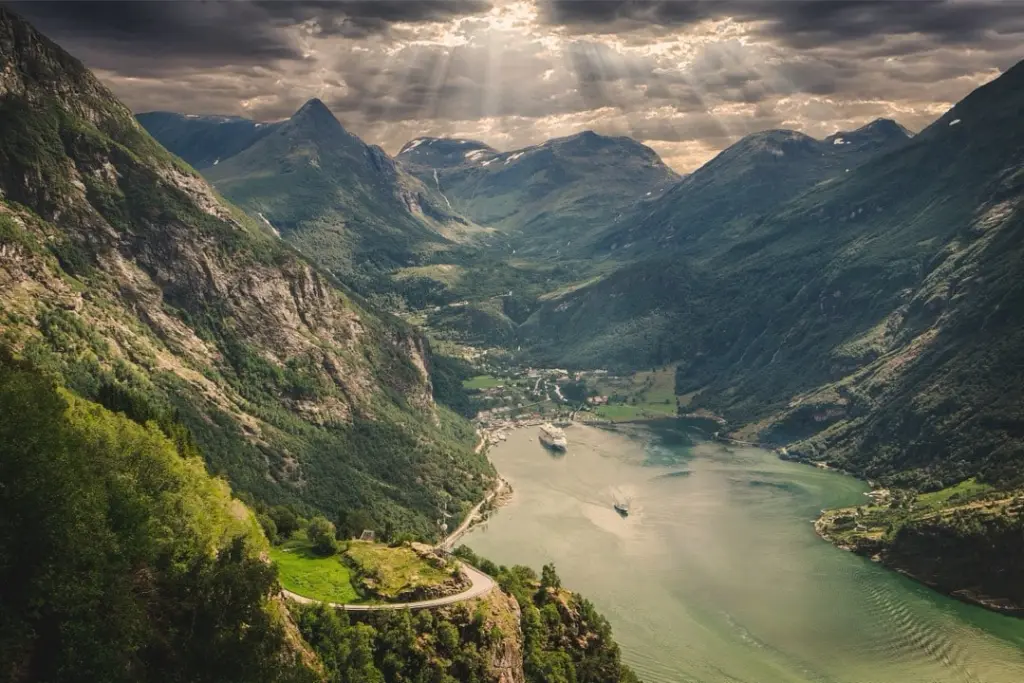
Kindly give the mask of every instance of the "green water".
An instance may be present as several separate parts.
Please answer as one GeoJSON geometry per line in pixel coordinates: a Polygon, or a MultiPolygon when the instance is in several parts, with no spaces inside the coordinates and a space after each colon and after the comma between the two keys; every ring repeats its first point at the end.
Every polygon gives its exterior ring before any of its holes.
{"type": "Polygon", "coordinates": [[[571,449],[564,457],[552,457],[538,443],[534,429],[518,430],[489,455],[516,491],[511,502],[465,540],[475,551],[500,563],[539,566],[553,560],[565,585],[588,596],[610,620],[627,661],[645,681],[881,683],[1024,682],[1024,620],[1011,619],[940,596],[907,579],[819,540],[811,524],[821,508],[863,501],[864,484],[849,477],[783,461],[762,450],[706,444],[691,446],[674,431],[637,429],[616,432],[577,425],[567,429],[571,449]],[[632,513],[624,520],[611,507],[615,501],[629,499],[632,513]]]}

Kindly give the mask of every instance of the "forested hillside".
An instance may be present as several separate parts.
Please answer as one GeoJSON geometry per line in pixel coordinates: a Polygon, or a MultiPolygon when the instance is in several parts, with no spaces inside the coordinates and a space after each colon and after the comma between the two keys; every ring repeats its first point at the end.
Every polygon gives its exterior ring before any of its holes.
{"type": "Polygon", "coordinates": [[[490,683],[632,683],[638,679],[622,663],[609,626],[588,601],[562,588],[553,567],[545,567],[540,577],[526,567],[498,567],[464,549],[459,553],[497,577],[502,587],[481,598],[435,611],[352,614],[319,605],[286,604],[280,597],[275,566],[266,561],[268,545],[254,514],[231,494],[225,481],[210,477],[186,427],[172,422],[140,422],[73,395],[31,366],[0,351],[0,482],[0,575],[5,589],[0,596],[0,679],[7,681],[264,681],[360,683],[450,683],[468,681],[490,683]]]}
{"type": "MultiPolygon", "coordinates": [[[[155,143],[85,68],[7,10],[0,7],[0,289],[0,590],[0,681],[128,681],[451,682],[617,681],[623,669],[606,623],[575,595],[558,592],[574,608],[528,630],[529,653],[545,652],[525,663],[517,599],[497,589],[478,602],[418,617],[414,630],[408,612],[353,622],[322,607],[300,608],[283,600],[265,534],[319,513],[339,522],[346,533],[372,527],[385,538],[432,537],[439,508],[461,512],[480,499],[494,476],[468,423],[434,402],[433,377],[438,380],[438,400],[464,410],[459,366],[434,359],[422,335],[397,319],[375,310],[329,274],[308,262],[268,228],[219,198],[194,171],[155,143]],[[599,646],[561,650],[565,628],[587,637],[581,614],[594,626],[599,646]],[[245,500],[266,514],[258,515],[232,495],[228,480],[245,500]]],[[[536,576],[521,570],[533,593],[536,576]]]]}
{"type": "Polygon", "coordinates": [[[1020,387],[1024,292],[1020,288],[1024,140],[1019,123],[1024,107],[1021,63],[996,80],[978,89],[918,136],[762,214],[732,223],[726,239],[716,234],[717,227],[702,226],[691,248],[683,224],[673,239],[679,244],[547,302],[519,332],[540,340],[537,355],[547,363],[641,367],[678,360],[677,393],[695,392],[693,406],[717,412],[766,442],[793,443],[789,452],[851,469],[870,477],[939,487],[975,475],[1007,485],[1022,478],[1020,387]]]}
{"type": "Polygon", "coordinates": [[[268,546],[252,514],[231,496],[227,484],[207,476],[202,459],[180,426],[141,425],[58,387],[29,366],[0,353],[0,501],[0,676],[3,681],[310,681],[318,679],[312,655],[302,649],[283,604],[270,598],[276,587],[275,573],[259,556],[268,546]]]}
{"type": "Polygon", "coordinates": [[[119,102],[80,64],[7,11],[0,11],[0,56],[7,67],[0,78],[0,328],[3,345],[82,396],[141,420],[180,421],[190,430],[215,473],[226,475],[236,488],[271,503],[292,503],[336,518],[342,511],[364,511],[376,525],[432,536],[438,508],[470,506],[488,486],[493,472],[483,456],[473,455],[473,429],[432,400],[430,376],[431,354],[422,336],[400,321],[371,309],[336,280],[308,262],[263,225],[221,200],[200,176],[153,141],[119,102]]]}

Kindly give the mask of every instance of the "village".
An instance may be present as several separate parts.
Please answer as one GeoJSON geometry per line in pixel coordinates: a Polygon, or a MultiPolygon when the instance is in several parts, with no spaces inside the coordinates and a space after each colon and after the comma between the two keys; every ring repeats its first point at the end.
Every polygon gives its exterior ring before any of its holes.
{"type": "Polygon", "coordinates": [[[509,431],[519,427],[537,426],[549,422],[557,426],[565,426],[571,422],[610,423],[675,417],[681,404],[674,392],[674,366],[618,377],[604,369],[575,371],[558,368],[522,368],[489,366],[484,368],[490,372],[470,378],[463,382],[478,409],[475,420],[482,437],[487,444],[495,444],[505,440],[509,431]]]}

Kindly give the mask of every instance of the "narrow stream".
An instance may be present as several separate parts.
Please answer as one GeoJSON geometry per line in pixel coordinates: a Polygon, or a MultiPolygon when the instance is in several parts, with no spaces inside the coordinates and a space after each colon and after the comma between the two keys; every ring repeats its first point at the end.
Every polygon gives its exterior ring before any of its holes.
{"type": "Polygon", "coordinates": [[[1024,682],[1024,621],[998,615],[945,597],[859,557],[834,548],[816,537],[811,523],[821,508],[863,501],[866,485],[852,478],[779,459],[760,449],[691,443],[684,433],[665,423],[655,428],[633,426],[617,431],[577,425],[566,430],[571,447],[565,456],[553,456],[538,443],[536,429],[517,430],[489,456],[516,491],[512,501],[463,540],[477,552],[499,563],[539,566],[553,560],[565,585],[584,594],[609,618],[627,661],[647,683],[687,681],[765,683],[786,682],[869,683],[1024,682]],[[629,501],[630,513],[624,520],[611,507],[617,501],[629,501]]]}

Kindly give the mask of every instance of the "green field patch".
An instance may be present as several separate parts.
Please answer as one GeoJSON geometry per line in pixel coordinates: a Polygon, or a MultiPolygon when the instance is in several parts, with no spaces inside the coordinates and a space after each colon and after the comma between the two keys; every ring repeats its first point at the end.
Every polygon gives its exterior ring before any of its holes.
{"type": "Polygon", "coordinates": [[[675,393],[675,364],[646,371],[642,371],[626,376],[606,375],[587,379],[588,387],[602,395],[612,397],[614,402],[634,402],[638,404],[670,404],[674,413],[677,399],[675,393]]]}
{"type": "Polygon", "coordinates": [[[667,400],[674,405],[676,401],[675,390],[675,380],[676,370],[674,365],[650,371],[637,372],[634,378],[634,385],[641,387],[639,392],[641,400],[646,403],[663,403],[667,400]]]}
{"type": "Polygon", "coordinates": [[[675,416],[676,412],[675,403],[669,404],[614,404],[599,406],[594,409],[594,413],[600,417],[614,421],[630,421],[650,419],[656,419],[675,416]]]}
{"type": "Polygon", "coordinates": [[[298,531],[291,539],[278,546],[272,547],[270,553],[271,558],[277,566],[281,584],[286,589],[303,597],[335,603],[353,603],[362,601],[352,582],[351,570],[344,563],[341,555],[323,557],[313,552],[311,543],[306,537],[304,531],[298,531]]]}
{"type": "Polygon", "coordinates": [[[967,502],[993,490],[992,486],[978,482],[973,477],[956,485],[933,492],[918,494],[915,503],[915,509],[937,509],[952,504],[967,502]]]}
{"type": "Polygon", "coordinates": [[[463,381],[463,387],[466,389],[487,389],[505,385],[507,380],[489,375],[479,375],[463,381]]]}
{"type": "Polygon", "coordinates": [[[439,585],[451,579],[453,569],[436,566],[421,557],[409,546],[391,547],[369,542],[351,541],[345,556],[354,566],[363,583],[375,593],[386,600],[393,600],[420,588],[439,585]]]}

